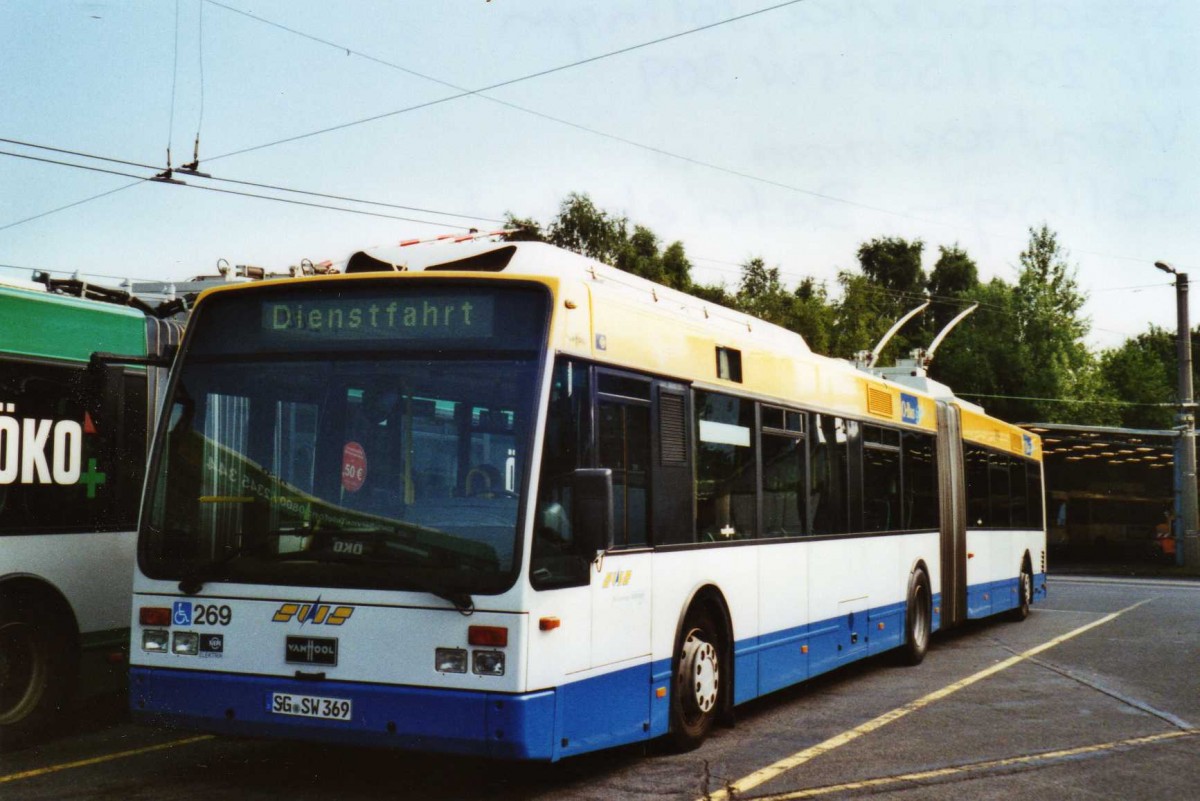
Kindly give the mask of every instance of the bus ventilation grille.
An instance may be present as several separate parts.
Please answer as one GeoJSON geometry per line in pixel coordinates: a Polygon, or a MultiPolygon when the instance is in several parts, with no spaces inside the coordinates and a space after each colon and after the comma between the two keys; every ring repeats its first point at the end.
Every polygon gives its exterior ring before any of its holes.
{"type": "Polygon", "coordinates": [[[663,465],[686,464],[687,459],[684,405],[684,395],[660,391],[659,403],[660,460],[663,465]]]}
{"type": "Polygon", "coordinates": [[[892,395],[888,392],[877,388],[868,386],[867,389],[867,409],[869,413],[879,416],[890,418],[894,417],[892,395]]]}

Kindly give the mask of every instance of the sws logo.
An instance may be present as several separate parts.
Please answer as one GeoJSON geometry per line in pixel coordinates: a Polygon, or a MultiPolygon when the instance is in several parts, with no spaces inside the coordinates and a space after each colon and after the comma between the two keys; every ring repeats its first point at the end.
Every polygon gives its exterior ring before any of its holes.
{"type": "Polygon", "coordinates": [[[301,637],[290,636],[286,638],[285,657],[285,662],[297,664],[312,664],[332,666],[337,666],[338,644],[337,639],[327,638],[301,637]]]}
{"type": "Polygon", "coordinates": [[[319,599],[314,603],[295,603],[291,602],[283,603],[274,614],[271,621],[285,623],[295,620],[303,625],[309,623],[320,625],[341,626],[352,616],[355,606],[335,606],[327,604],[321,604],[319,599]]]}
{"type": "Polygon", "coordinates": [[[607,573],[603,581],[602,588],[606,588],[620,586],[627,586],[631,580],[632,574],[632,570],[626,570],[607,573]]]}

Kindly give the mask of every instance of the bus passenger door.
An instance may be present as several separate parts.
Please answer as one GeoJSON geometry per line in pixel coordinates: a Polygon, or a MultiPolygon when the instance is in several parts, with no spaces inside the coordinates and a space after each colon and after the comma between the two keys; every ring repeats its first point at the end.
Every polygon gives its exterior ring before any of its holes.
{"type": "MultiPolygon", "coordinates": [[[[640,403],[631,398],[600,395],[597,406],[597,456],[599,466],[612,469],[613,499],[613,541],[591,575],[592,611],[591,664],[593,668],[633,661],[648,663],[651,638],[651,587],[652,555],[648,549],[650,517],[650,425],[649,382],[645,382],[648,402],[640,403]]],[[[605,375],[601,375],[598,383],[603,391],[605,375]]]]}

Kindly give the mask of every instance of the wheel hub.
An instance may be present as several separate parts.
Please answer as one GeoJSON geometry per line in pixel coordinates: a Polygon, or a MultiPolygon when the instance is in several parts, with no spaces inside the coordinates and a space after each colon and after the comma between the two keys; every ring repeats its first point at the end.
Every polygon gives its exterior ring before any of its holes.
{"type": "Polygon", "coordinates": [[[685,640],[680,665],[680,685],[683,689],[685,698],[691,701],[701,713],[707,713],[713,709],[717,701],[719,684],[719,668],[717,652],[712,644],[702,639],[700,631],[692,631],[685,640]]]}

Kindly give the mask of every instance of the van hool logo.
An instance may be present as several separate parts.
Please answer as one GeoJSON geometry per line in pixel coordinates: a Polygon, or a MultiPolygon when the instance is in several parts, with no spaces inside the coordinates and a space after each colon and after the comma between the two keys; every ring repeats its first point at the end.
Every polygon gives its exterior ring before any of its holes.
{"type": "Polygon", "coordinates": [[[285,661],[289,663],[337,666],[338,640],[330,638],[300,637],[289,636],[286,638],[285,655],[285,661]]]}
{"type": "Polygon", "coordinates": [[[83,435],[96,433],[90,417],[85,415],[84,424],[74,420],[58,420],[16,416],[16,405],[12,403],[0,403],[0,485],[21,484],[48,484],[69,485],[86,482],[88,489],[88,498],[94,498],[96,486],[105,482],[105,474],[96,471],[96,461],[90,458],[86,475],[82,470],[83,435]]]}

